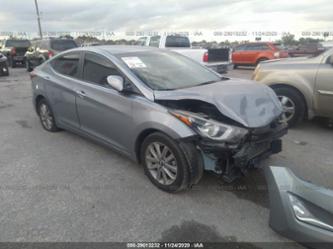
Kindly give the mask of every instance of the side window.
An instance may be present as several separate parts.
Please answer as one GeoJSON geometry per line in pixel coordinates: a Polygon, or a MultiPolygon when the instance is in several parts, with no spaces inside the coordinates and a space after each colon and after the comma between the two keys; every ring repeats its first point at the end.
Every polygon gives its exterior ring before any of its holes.
{"type": "Polygon", "coordinates": [[[136,45],[143,46],[147,45],[146,44],[147,37],[142,37],[140,38],[139,38],[136,45]]]}
{"type": "Polygon", "coordinates": [[[255,44],[248,44],[245,48],[246,51],[250,51],[257,50],[256,47],[257,49],[257,45],[255,44]]]}
{"type": "Polygon", "coordinates": [[[259,46],[258,44],[258,49],[256,50],[262,50],[262,51],[266,50],[270,50],[269,46],[265,44],[260,44],[259,46]]]}
{"type": "Polygon", "coordinates": [[[80,53],[69,53],[55,59],[51,62],[51,66],[52,66],[54,70],[61,74],[76,78],[79,78],[79,65],[80,53]]]}
{"type": "Polygon", "coordinates": [[[154,36],[150,38],[149,46],[154,47],[159,47],[160,39],[162,37],[158,36],[154,36]]]}
{"type": "Polygon", "coordinates": [[[86,53],[85,56],[83,70],[83,80],[97,84],[102,85],[107,85],[107,76],[113,75],[117,75],[122,76],[117,69],[107,58],[94,54],[90,53],[86,53]]]}
{"type": "Polygon", "coordinates": [[[239,46],[238,46],[233,50],[238,51],[244,51],[246,46],[247,45],[241,45],[239,46]]]}

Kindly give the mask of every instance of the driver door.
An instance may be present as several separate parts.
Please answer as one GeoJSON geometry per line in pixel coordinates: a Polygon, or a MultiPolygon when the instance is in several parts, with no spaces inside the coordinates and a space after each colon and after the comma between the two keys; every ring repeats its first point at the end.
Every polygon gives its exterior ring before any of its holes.
{"type": "Polygon", "coordinates": [[[322,116],[331,117],[333,118],[333,64],[330,63],[330,57],[324,59],[324,63],[323,61],[319,66],[317,73],[315,88],[315,92],[314,96],[315,100],[315,108],[317,113],[322,116]]]}
{"type": "Polygon", "coordinates": [[[103,56],[90,52],[86,52],[84,58],[83,66],[82,83],[77,87],[76,91],[77,95],[76,100],[77,110],[80,122],[80,129],[88,134],[113,146],[114,148],[127,153],[126,144],[133,128],[132,113],[132,99],[131,97],[112,88],[107,83],[107,76],[112,75],[116,75],[123,76],[109,59],[103,56]]]}

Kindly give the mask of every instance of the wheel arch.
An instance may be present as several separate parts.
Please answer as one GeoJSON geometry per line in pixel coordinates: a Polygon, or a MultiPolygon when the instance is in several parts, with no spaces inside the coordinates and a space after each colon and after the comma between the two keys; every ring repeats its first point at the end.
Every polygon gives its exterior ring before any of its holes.
{"type": "Polygon", "coordinates": [[[305,118],[308,119],[309,117],[309,105],[307,101],[303,92],[297,88],[293,86],[287,84],[279,83],[273,83],[275,84],[271,84],[270,86],[273,90],[277,88],[287,88],[292,89],[298,93],[301,97],[305,106],[305,118]]]}
{"type": "Polygon", "coordinates": [[[135,142],[135,153],[136,161],[140,164],[141,164],[141,160],[140,151],[141,146],[146,137],[153,133],[158,132],[162,133],[168,136],[166,133],[158,129],[154,128],[149,128],[142,131],[141,132],[138,136],[135,142]]]}
{"type": "Polygon", "coordinates": [[[44,95],[40,94],[38,94],[34,99],[34,107],[36,112],[38,113],[37,106],[38,108],[38,104],[42,99],[46,99],[46,97],[44,95]]]}
{"type": "Polygon", "coordinates": [[[270,59],[266,56],[259,56],[256,61],[256,65],[257,65],[261,62],[260,61],[268,60],[270,59]]]}

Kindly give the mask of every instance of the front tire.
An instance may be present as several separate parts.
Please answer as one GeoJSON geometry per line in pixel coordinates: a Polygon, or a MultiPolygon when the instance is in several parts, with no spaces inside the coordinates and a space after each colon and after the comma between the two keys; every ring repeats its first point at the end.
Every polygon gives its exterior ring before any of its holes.
{"type": "Polygon", "coordinates": [[[159,132],[155,132],[147,136],[141,147],[140,156],[146,174],[152,183],[160,189],[164,191],[172,193],[187,189],[189,186],[189,167],[184,154],[177,143],[172,139],[164,134],[159,132]]]}
{"type": "Polygon", "coordinates": [[[289,127],[293,127],[299,123],[304,119],[306,111],[306,105],[303,98],[300,93],[296,90],[288,87],[275,87],[277,88],[273,88],[273,89],[278,97],[282,105],[284,113],[283,112],[282,119],[288,123],[289,127]]]}
{"type": "Polygon", "coordinates": [[[40,118],[41,123],[44,129],[50,132],[55,132],[59,131],[59,129],[56,124],[55,120],[51,107],[48,102],[44,99],[43,99],[38,102],[37,111],[38,109],[38,114],[40,118]]]}

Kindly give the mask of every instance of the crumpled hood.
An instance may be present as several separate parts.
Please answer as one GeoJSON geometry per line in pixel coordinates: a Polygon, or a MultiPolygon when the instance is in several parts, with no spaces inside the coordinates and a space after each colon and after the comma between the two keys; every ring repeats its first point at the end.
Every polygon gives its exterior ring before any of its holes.
{"type": "Polygon", "coordinates": [[[280,103],[272,89],[262,84],[253,81],[233,78],[235,79],[225,80],[211,84],[194,87],[168,91],[155,91],[154,94],[156,100],[184,100],[186,99],[203,101],[215,105],[222,114],[232,119],[249,128],[255,128],[262,127],[267,125],[282,113],[282,108],[280,103]]]}

